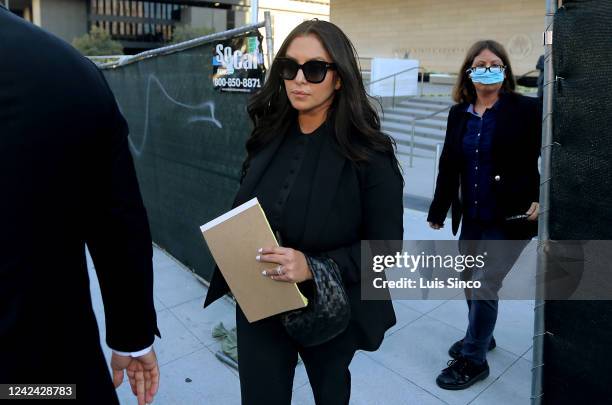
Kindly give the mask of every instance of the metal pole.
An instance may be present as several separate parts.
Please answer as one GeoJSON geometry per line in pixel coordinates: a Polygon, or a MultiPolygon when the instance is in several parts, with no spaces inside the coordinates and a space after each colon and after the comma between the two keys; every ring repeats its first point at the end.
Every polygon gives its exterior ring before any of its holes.
{"type": "Polygon", "coordinates": [[[10,2],[9,0],[5,0],[5,5],[7,10],[10,10],[10,2]]]}
{"type": "Polygon", "coordinates": [[[423,96],[424,78],[425,70],[423,69],[421,69],[421,86],[419,92],[419,96],[423,96]]]}
{"type": "Polygon", "coordinates": [[[265,31],[268,57],[268,68],[271,68],[274,57],[274,44],[273,39],[272,24],[270,11],[265,11],[264,14],[265,31]]]}
{"type": "Polygon", "coordinates": [[[546,335],[545,318],[545,294],[544,273],[547,267],[546,256],[542,250],[543,246],[550,238],[549,229],[550,185],[551,171],[552,123],[552,118],[555,74],[553,70],[552,53],[552,35],[554,16],[557,10],[557,0],[546,0],[546,9],[544,43],[545,54],[543,108],[542,146],[541,155],[540,212],[538,222],[538,235],[539,243],[537,264],[536,279],[536,292],[534,314],[534,321],[532,385],[531,405],[538,405],[542,403],[543,392],[544,340],[546,335]]]}
{"type": "Polygon", "coordinates": [[[410,159],[409,164],[410,162],[410,168],[414,167],[413,166],[414,149],[415,133],[415,128],[416,122],[414,118],[412,121],[412,131],[411,135],[410,152],[410,159]]]}
{"type": "Polygon", "coordinates": [[[393,90],[392,105],[393,110],[395,108],[395,104],[396,86],[396,75],[394,75],[393,78],[393,90]]]}
{"type": "Polygon", "coordinates": [[[437,142],[434,160],[433,181],[432,200],[435,193],[437,176],[438,172],[438,168],[442,144],[437,142]]]}
{"type": "Polygon", "coordinates": [[[258,20],[258,10],[259,12],[258,4],[258,0],[251,0],[251,24],[257,24],[258,20]]]}

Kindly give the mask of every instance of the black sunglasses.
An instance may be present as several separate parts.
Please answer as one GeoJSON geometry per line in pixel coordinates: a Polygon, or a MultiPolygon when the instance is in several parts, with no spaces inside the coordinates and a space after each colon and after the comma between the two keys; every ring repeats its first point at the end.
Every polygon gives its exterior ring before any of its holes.
{"type": "Polygon", "coordinates": [[[301,69],[307,81],[315,84],[324,81],[328,69],[335,69],[336,65],[335,63],[329,63],[324,61],[312,60],[301,65],[292,59],[288,58],[277,58],[276,61],[280,77],[285,80],[292,80],[297,76],[297,72],[301,69]]]}

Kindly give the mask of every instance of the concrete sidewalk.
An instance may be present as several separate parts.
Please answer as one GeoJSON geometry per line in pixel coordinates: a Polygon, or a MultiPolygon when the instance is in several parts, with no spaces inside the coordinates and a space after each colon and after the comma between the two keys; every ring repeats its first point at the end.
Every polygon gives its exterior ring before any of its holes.
{"type": "MultiPolygon", "coordinates": [[[[451,343],[463,337],[467,323],[467,306],[463,300],[451,301],[394,301],[398,323],[389,331],[381,349],[376,352],[358,352],[351,366],[352,380],[352,404],[368,405],[431,404],[528,404],[530,395],[532,330],[533,326],[533,301],[504,301],[500,303],[500,310],[495,336],[499,347],[489,353],[490,377],[463,391],[448,391],[437,388],[434,379],[449,359],[447,350],[451,343]]],[[[212,328],[220,322],[229,327],[235,326],[235,309],[227,299],[220,300],[204,311],[202,307],[207,288],[194,278],[191,272],[157,247],[154,252],[155,289],[154,293],[159,325],[163,338],[156,341],[155,346],[161,366],[162,380],[154,403],[166,405],[228,405],[240,403],[240,390],[237,372],[219,361],[214,355],[220,346],[211,336],[212,328]]],[[[405,239],[453,239],[448,227],[440,231],[433,231],[426,226],[425,213],[406,209],[404,216],[405,239]]],[[[294,405],[307,405],[314,404],[304,365],[298,365],[294,382],[294,405]]],[[[90,263],[91,288],[95,311],[101,331],[101,341],[108,358],[110,353],[104,342],[105,334],[103,308],[97,279],[90,263]]],[[[117,391],[122,404],[136,404],[126,381],[117,391]]]]}
{"type": "MultiPolygon", "coordinates": [[[[428,211],[434,192],[434,187],[437,175],[437,170],[434,159],[418,157],[414,157],[412,167],[410,167],[410,161],[409,156],[403,155],[398,155],[398,159],[400,163],[405,181],[404,188],[404,206],[415,210],[424,211],[428,211]]],[[[411,229],[418,229],[421,227],[412,225],[411,229]]]]}

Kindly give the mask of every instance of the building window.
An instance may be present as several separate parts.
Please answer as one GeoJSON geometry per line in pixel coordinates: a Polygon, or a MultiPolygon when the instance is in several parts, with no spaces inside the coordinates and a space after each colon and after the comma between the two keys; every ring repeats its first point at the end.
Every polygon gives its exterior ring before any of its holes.
{"type": "Polygon", "coordinates": [[[113,39],[123,41],[132,41],[142,43],[162,43],[170,41],[175,25],[180,19],[182,5],[175,4],[136,0],[90,0],[90,13],[89,20],[90,24],[100,27],[107,31],[113,39]]]}

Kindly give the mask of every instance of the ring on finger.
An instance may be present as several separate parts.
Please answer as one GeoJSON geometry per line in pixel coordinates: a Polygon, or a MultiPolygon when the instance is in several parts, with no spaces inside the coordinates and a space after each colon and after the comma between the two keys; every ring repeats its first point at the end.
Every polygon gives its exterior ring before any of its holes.
{"type": "Polygon", "coordinates": [[[279,276],[284,274],[283,270],[282,269],[282,265],[279,265],[276,270],[276,274],[279,275],[279,276]]]}

